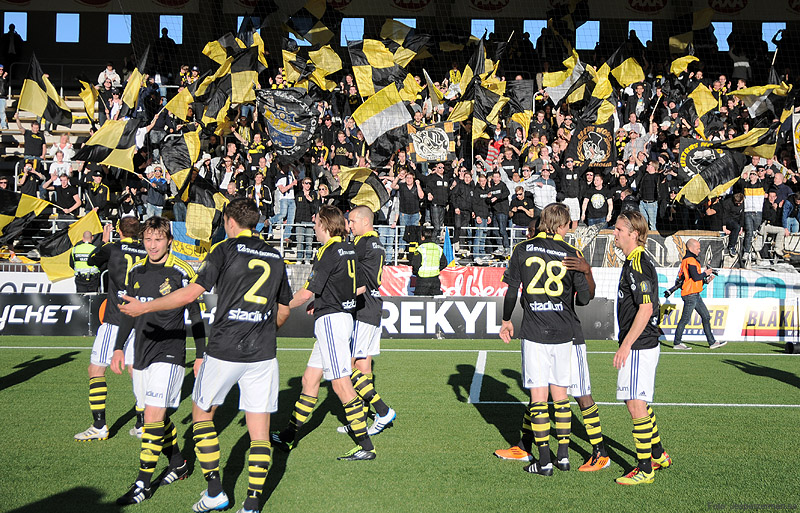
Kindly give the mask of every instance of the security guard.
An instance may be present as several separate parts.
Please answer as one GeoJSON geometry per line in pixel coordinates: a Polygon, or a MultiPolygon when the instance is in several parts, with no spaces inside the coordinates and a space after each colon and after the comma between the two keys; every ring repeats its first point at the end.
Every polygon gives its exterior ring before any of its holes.
{"type": "Polygon", "coordinates": [[[75,277],[76,291],[79,293],[98,293],[100,273],[98,268],[87,263],[90,254],[97,248],[92,242],[93,236],[90,231],[85,231],[82,237],[82,241],[73,248],[71,254],[71,265],[75,271],[75,277]]]}
{"type": "Polygon", "coordinates": [[[447,261],[442,248],[437,245],[434,238],[434,229],[430,227],[426,227],[422,229],[421,237],[422,241],[411,260],[412,274],[417,277],[414,295],[419,296],[432,296],[441,294],[441,285],[439,275],[441,270],[447,266],[447,261]]]}
{"type": "Polygon", "coordinates": [[[709,312],[700,295],[705,284],[714,279],[713,271],[710,267],[701,273],[701,266],[697,258],[700,251],[700,242],[695,239],[689,239],[686,244],[687,251],[682,261],[679,272],[679,279],[683,277],[683,283],[681,289],[681,295],[684,303],[683,312],[676,328],[673,349],[682,350],[692,349],[681,341],[684,329],[691,319],[692,312],[696,310],[702,321],[704,330],[710,349],[716,349],[725,345],[725,341],[716,341],[711,329],[709,312]]]}

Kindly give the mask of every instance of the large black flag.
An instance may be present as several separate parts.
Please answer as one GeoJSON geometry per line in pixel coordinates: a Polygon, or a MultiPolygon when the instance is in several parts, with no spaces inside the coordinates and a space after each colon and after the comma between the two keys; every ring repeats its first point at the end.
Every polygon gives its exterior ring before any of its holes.
{"type": "Polygon", "coordinates": [[[592,167],[611,167],[616,164],[617,152],[614,140],[614,122],[613,117],[601,124],[587,124],[580,118],[575,119],[576,128],[566,150],[566,157],[574,159],[577,165],[585,163],[592,167]]]}
{"type": "Polygon", "coordinates": [[[260,113],[264,118],[268,133],[278,155],[286,158],[295,159],[303,155],[309,148],[317,125],[318,113],[306,90],[299,88],[287,88],[285,89],[264,89],[256,91],[260,113]]]}

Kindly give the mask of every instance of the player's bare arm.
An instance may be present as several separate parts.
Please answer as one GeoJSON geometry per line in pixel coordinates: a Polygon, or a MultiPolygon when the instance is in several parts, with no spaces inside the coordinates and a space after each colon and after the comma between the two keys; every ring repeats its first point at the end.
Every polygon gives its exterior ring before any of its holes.
{"type": "Polygon", "coordinates": [[[120,310],[123,313],[132,317],[137,317],[147,313],[174,309],[182,307],[195,300],[202,294],[206,292],[204,288],[200,285],[195,283],[191,283],[184,287],[179,289],[163,297],[144,303],[133,297],[125,295],[121,298],[127,303],[120,305],[120,310]]]}

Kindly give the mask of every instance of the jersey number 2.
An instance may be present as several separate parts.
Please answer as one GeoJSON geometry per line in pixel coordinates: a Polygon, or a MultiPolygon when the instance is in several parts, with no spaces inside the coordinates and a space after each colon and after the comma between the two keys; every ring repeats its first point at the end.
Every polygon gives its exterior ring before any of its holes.
{"type": "Polygon", "coordinates": [[[262,273],[250,289],[245,293],[244,298],[245,301],[258,304],[267,304],[268,299],[262,296],[257,295],[256,293],[267,280],[270,274],[270,267],[268,263],[262,260],[256,259],[251,259],[248,264],[248,268],[252,270],[258,267],[262,269],[262,273]]]}
{"type": "Polygon", "coordinates": [[[553,260],[546,262],[543,258],[534,256],[527,259],[525,264],[528,268],[534,265],[538,266],[533,277],[529,283],[526,290],[527,294],[531,295],[540,294],[545,294],[549,296],[560,296],[564,289],[562,280],[568,271],[559,260],[553,260]],[[543,274],[548,275],[544,281],[543,286],[539,286],[543,274]]]}

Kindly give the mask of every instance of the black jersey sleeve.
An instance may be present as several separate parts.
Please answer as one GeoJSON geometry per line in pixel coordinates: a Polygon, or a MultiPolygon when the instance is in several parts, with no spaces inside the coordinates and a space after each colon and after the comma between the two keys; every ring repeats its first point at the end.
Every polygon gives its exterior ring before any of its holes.
{"type": "Polygon", "coordinates": [[[206,257],[197,274],[192,281],[203,287],[206,291],[210,291],[216,283],[223,268],[225,258],[223,245],[219,244],[214,246],[206,257]]]}
{"type": "Polygon", "coordinates": [[[653,295],[658,293],[657,276],[649,276],[648,267],[631,266],[633,281],[631,289],[634,302],[638,305],[653,303],[653,295]]]}
{"type": "Polygon", "coordinates": [[[94,250],[89,256],[87,262],[91,266],[100,267],[107,264],[109,260],[110,256],[111,248],[111,243],[107,243],[102,246],[94,250]]]}
{"type": "Polygon", "coordinates": [[[323,252],[320,258],[315,263],[304,287],[315,294],[321,294],[324,289],[333,268],[334,260],[333,256],[328,252],[323,252]]]}

